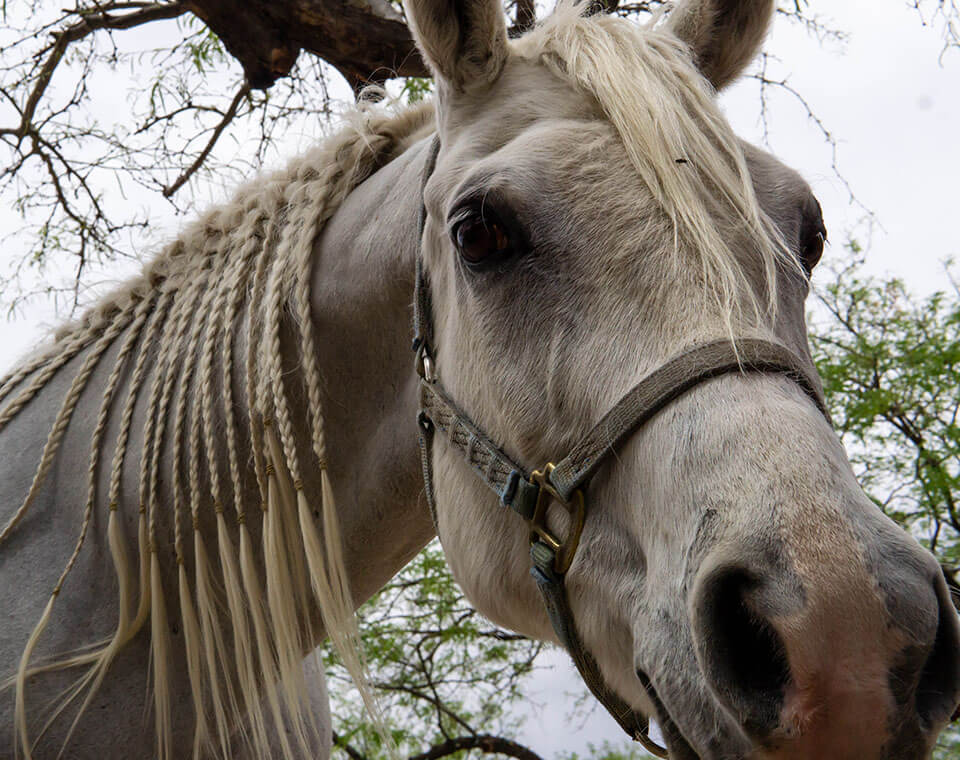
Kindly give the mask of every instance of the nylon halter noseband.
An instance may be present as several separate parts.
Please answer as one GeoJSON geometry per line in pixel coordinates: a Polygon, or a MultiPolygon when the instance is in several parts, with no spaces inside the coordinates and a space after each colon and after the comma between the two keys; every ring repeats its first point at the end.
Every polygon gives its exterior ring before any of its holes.
{"type": "Polygon", "coordinates": [[[657,757],[668,758],[668,752],[648,737],[648,717],[634,710],[605,683],[595,659],[580,641],[563,581],[574,558],[587,514],[586,492],[590,478],[622,442],[673,401],[701,383],[726,374],[751,372],[783,375],[795,381],[814,402],[823,415],[828,416],[816,385],[796,355],[780,344],[758,339],[724,340],[701,345],[687,351],[654,370],[627,392],[558,464],[548,463],[534,472],[512,459],[449,397],[438,378],[435,360],[430,292],[423,263],[423,236],[427,213],[422,193],[433,171],[440,146],[439,137],[433,137],[422,177],[419,228],[420,249],[417,256],[414,306],[416,367],[420,380],[418,424],[422,468],[428,504],[436,527],[437,521],[433,487],[432,446],[438,430],[498,496],[502,505],[508,507],[529,523],[531,546],[531,569],[557,637],[569,653],[586,685],[628,735],[657,757]],[[567,535],[558,538],[547,526],[547,511],[552,502],[564,507],[571,519],[567,535]]]}

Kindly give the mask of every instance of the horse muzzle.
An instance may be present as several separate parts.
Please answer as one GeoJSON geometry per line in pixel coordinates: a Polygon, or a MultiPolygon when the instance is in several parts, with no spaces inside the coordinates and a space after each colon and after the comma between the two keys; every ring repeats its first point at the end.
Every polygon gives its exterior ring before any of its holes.
{"type": "Polygon", "coordinates": [[[809,544],[787,541],[780,552],[759,550],[748,541],[726,541],[709,552],[697,571],[688,602],[696,660],[712,697],[757,748],[750,760],[919,760],[929,757],[936,736],[950,718],[960,698],[960,639],[957,616],[939,566],[909,536],[872,518],[857,536],[840,524],[821,524],[819,534],[829,538],[809,544]],[[848,545],[845,557],[830,549],[847,542],[859,543],[859,552],[848,545]]]}

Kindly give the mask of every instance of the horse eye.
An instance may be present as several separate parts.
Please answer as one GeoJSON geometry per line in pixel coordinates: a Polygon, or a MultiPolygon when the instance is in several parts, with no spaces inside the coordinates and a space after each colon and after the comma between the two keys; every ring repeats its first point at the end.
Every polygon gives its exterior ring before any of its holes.
{"type": "Polygon", "coordinates": [[[801,253],[802,263],[808,275],[809,275],[821,258],[823,253],[826,237],[825,230],[818,230],[813,236],[805,241],[801,253]]]}
{"type": "Polygon", "coordinates": [[[459,254],[468,265],[475,266],[484,264],[494,258],[500,258],[510,250],[510,238],[505,228],[495,219],[473,215],[457,223],[453,230],[454,242],[459,254]]]}
{"type": "Polygon", "coordinates": [[[801,262],[807,274],[811,274],[813,269],[822,257],[825,242],[827,238],[827,231],[824,224],[821,207],[815,198],[811,194],[804,209],[800,238],[800,254],[801,262]]]}

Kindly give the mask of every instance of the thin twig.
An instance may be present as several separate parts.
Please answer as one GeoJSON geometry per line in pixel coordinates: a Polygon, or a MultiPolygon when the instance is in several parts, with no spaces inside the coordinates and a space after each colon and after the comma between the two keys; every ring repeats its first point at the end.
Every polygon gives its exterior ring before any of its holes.
{"type": "Polygon", "coordinates": [[[164,188],[162,193],[165,198],[169,198],[181,188],[202,166],[223,132],[236,116],[241,103],[250,93],[250,84],[244,83],[235,96],[220,122],[215,127],[208,142],[194,161],[177,179],[174,183],[164,188]]]}
{"type": "Polygon", "coordinates": [[[353,760],[367,760],[366,756],[361,753],[357,750],[343,737],[332,731],[332,740],[334,745],[341,749],[353,760]]]}

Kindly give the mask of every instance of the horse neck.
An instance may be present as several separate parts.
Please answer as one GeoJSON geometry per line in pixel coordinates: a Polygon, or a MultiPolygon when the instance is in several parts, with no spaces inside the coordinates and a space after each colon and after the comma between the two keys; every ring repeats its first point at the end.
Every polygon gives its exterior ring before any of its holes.
{"type": "Polygon", "coordinates": [[[427,149],[425,140],[396,158],[353,191],[328,223],[316,245],[312,281],[312,303],[323,382],[324,427],[328,469],[342,533],[345,567],[356,604],[375,593],[435,535],[423,494],[416,436],[417,381],[410,349],[415,262],[419,245],[416,221],[420,203],[419,180],[427,149]]]}
{"type": "MultiPolygon", "coordinates": [[[[341,537],[345,575],[356,607],[382,587],[435,535],[424,496],[416,436],[417,382],[410,348],[415,265],[419,246],[417,231],[421,174],[426,152],[425,139],[383,166],[351,192],[328,221],[313,247],[310,300],[316,356],[321,380],[319,406],[322,411],[323,457],[341,537]]],[[[300,387],[287,397],[304,493],[322,532],[321,471],[310,447],[313,414],[305,389],[300,387]]],[[[241,436],[239,458],[241,462],[272,462],[278,490],[287,492],[277,503],[296,519],[295,490],[278,435],[266,428],[260,441],[241,436]]],[[[292,314],[285,316],[282,328],[282,372],[291,390],[303,380],[302,348],[292,314]]],[[[237,425],[243,431],[260,427],[257,411],[252,422],[243,387],[235,386],[237,425]]],[[[263,494],[251,467],[244,477],[245,493],[241,499],[249,512],[263,494]]],[[[269,548],[258,537],[264,526],[248,519],[258,566],[267,566],[269,548]]],[[[234,376],[250,382],[245,362],[249,347],[244,335],[235,347],[234,376]]],[[[324,636],[323,617],[309,593],[301,600],[311,606],[312,632],[324,636]]],[[[199,527],[214,552],[216,531],[210,511],[199,527]]],[[[300,556],[299,533],[294,528],[288,548],[300,556]]],[[[216,458],[224,464],[228,459],[225,445],[216,458]]]]}
{"type": "MultiPolygon", "coordinates": [[[[199,270],[195,277],[183,277],[169,298],[140,284],[145,293],[126,308],[105,310],[112,324],[69,355],[21,415],[13,414],[14,428],[26,426],[40,435],[30,448],[39,451],[50,426],[32,421],[43,410],[57,409],[76,385],[79,400],[68,415],[69,433],[49,454],[64,460],[32,499],[62,501],[64,492],[82,498],[91,445],[101,451],[94,506],[116,503],[130,541],[137,542],[137,503],[152,502],[150,540],[161,561],[164,588],[176,587],[176,558],[192,565],[190,501],[196,496],[195,528],[212,554],[217,552],[217,498],[222,499],[234,541],[237,531],[228,502],[235,502],[251,531],[256,564],[266,565],[257,506],[261,503],[261,488],[249,464],[268,456],[267,446],[245,434],[260,424],[248,408],[248,346],[249,302],[242,304],[232,342],[233,408],[241,491],[234,495],[223,415],[219,402],[203,428],[217,431],[215,436],[192,438],[191,423],[201,418],[202,338],[186,351],[195,317],[211,306],[201,298],[206,282],[199,270]],[[119,423],[130,389],[131,366],[161,304],[152,346],[146,352],[118,494],[107,488],[119,423]],[[172,378],[164,430],[154,425],[154,452],[145,445],[148,400],[166,371],[172,378]],[[161,333],[176,332],[177,315],[174,303],[192,301],[184,307],[186,328],[166,359],[156,347],[161,333]],[[101,436],[94,435],[93,426],[113,369],[124,370],[106,403],[110,409],[101,436]],[[155,476],[144,479],[142,470],[159,448],[155,476]],[[212,490],[209,462],[215,462],[222,496],[212,490]],[[156,482],[156,497],[144,498],[144,480],[156,482]],[[139,331],[129,343],[130,324],[142,310],[139,331]],[[117,362],[124,345],[130,350],[125,367],[117,362]],[[87,364],[93,373],[82,380],[87,364]]],[[[425,155],[425,143],[401,153],[353,190],[330,218],[314,246],[310,304],[321,380],[326,462],[344,546],[344,564],[356,605],[374,593],[434,535],[423,496],[416,441],[416,382],[410,346],[414,270],[418,244],[419,177],[425,155]]],[[[290,413],[303,452],[301,477],[312,505],[320,501],[320,476],[310,455],[310,413],[304,393],[290,393],[290,413]]],[[[283,376],[297,379],[302,373],[291,316],[285,316],[283,330],[283,376]]],[[[34,473],[24,471],[10,487],[12,504],[21,500],[34,473]]],[[[18,406],[19,386],[0,407],[18,406]]],[[[220,376],[219,359],[213,358],[213,376],[220,376]]],[[[25,434],[2,428],[5,437],[25,434]]],[[[30,386],[34,379],[29,374],[19,385],[30,386]]]]}
{"type": "MultiPolygon", "coordinates": [[[[42,537],[42,550],[57,560],[8,570],[11,588],[40,589],[23,602],[26,616],[12,633],[13,648],[0,649],[0,668],[5,673],[42,635],[55,654],[76,647],[75,623],[67,610],[54,612],[54,597],[74,599],[108,643],[83,657],[93,672],[109,664],[117,647],[130,644],[144,663],[153,662],[158,734],[169,747],[174,727],[190,724],[190,700],[203,711],[204,697],[188,676],[188,661],[197,665],[194,675],[224,667],[227,681],[267,688],[279,676],[287,679],[322,634],[320,606],[308,592],[316,573],[303,583],[305,553],[313,569],[328,563],[304,548],[323,528],[309,514],[327,513],[331,500],[320,499],[322,477],[311,452],[317,408],[322,407],[323,456],[343,545],[343,564],[355,606],[376,591],[433,536],[416,456],[416,377],[409,352],[420,174],[426,150],[423,143],[389,162],[351,192],[326,224],[312,251],[311,296],[306,300],[320,378],[318,403],[307,403],[302,381],[303,328],[281,304],[279,321],[260,325],[260,335],[246,328],[262,318],[243,258],[231,260],[231,248],[199,251],[188,239],[159,263],[174,274],[154,268],[61,341],[52,353],[27,363],[0,387],[1,504],[21,505],[2,514],[0,545],[8,559],[42,537]],[[271,408],[263,400],[284,385],[295,448],[302,452],[297,469],[271,439],[271,408]],[[241,620],[248,614],[265,624],[264,639],[214,634],[249,626],[230,626],[225,617],[241,620]],[[258,343],[271,325],[279,325],[280,364],[264,365],[258,343]],[[199,640],[197,617],[216,642],[215,664],[199,640]],[[250,367],[274,384],[250,395],[250,367]],[[223,278],[240,284],[226,292],[240,311],[222,310],[223,278]],[[117,598],[103,592],[119,579],[130,592],[117,598]],[[270,531],[290,552],[271,551],[270,531]],[[150,620],[149,644],[134,635],[150,620]],[[242,654],[258,650],[261,672],[242,654]],[[181,629],[186,655],[172,638],[181,629]],[[267,499],[261,499],[267,461],[267,499]],[[66,519],[35,519],[55,512],[66,519]]],[[[235,239],[268,246],[271,225],[286,217],[259,213],[241,218],[235,239]]],[[[248,206],[238,204],[195,228],[198,236],[215,227],[222,233],[248,206]]],[[[116,688],[143,694],[144,669],[116,688]]],[[[221,703],[215,711],[231,723],[241,717],[221,703]]],[[[322,223],[299,220],[307,233],[322,223]]],[[[53,667],[67,669],[77,663],[70,658],[53,667]]],[[[260,259],[273,262],[271,248],[260,259]]]]}

